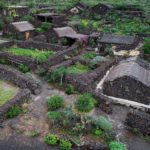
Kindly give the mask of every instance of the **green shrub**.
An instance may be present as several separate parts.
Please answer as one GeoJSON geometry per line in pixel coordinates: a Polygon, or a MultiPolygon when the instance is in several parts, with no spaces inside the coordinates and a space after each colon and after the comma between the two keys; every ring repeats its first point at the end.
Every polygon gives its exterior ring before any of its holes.
{"type": "Polygon", "coordinates": [[[61,122],[62,120],[62,116],[61,112],[57,111],[50,111],[52,112],[48,112],[48,117],[53,124],[56,124],[61,122]]]}
{"type": "Polygon", "coordinates": [[[21,113],[21,108],[18,106],[12,106],[6,113],[6,117],[9,118],[13,118],[17,116],[21,113]]]}
{"type": "Polygon", "coordinates": [[[97,128],[95,128],[93,133],[95,136],[99,136],[99,137],[103,135],[103,131],[101,129],[97,128]]]}
{"type": "Polygon", "coordinates": [[[85,59],[94,59],[96,57],[96,53],[94,52],[90,52],[83,55],[84,60],[85,59]]]}
{"type": "Polygon", "coordinates": [[[29,15],[25,15],[27,16],[23,16],[22,21],[27,21],[31,22],[33,19],[33,17],[29,15]]]}
{"type": "Polygon", "coordinates": [[[145,54],[150,54],[150,38],[146,38],[144,44],[142,48],[142,50],[144,53],[145,54]]]}
{"type": "Polygon", "coordinates": [[[47,62],[48,59],[46,55],[38,55],[36,58],[37,62],[40,64],[47,62]]]}
{"type": "Polygon", "coordinates": [[[1,19],[0,21],[0,30],[2,30],[4,26],[4,23],[1,19]]]}
{"type": "Polygon", "coordinates": [[[43,68],[38,68],[38,70],[36,72],[38,75],[42,77],[46,75],[46,70],[43,68]]]}
{"type": "Polygon", "coordinates": [[[113,127],[112,125],[108,120],[108,119],[102,116],[95,118],[93,121],[96,126],[97,127],[102,129],[106,131],[112,131],[113,127]]]}
{"type": "Polygon", "coordinates": [[[62,150],[71,150],[72,148],[71,149],[72,145],[71,142],[67,140],[63,139],[61,139],[59,145],[59,149],[62,150]]]}
{"type": "Polygon", "coordinates": [[[45,22],[43,22],[41,26],[41,28],[45,31],[51,28],[51,23],[45,22]]]}
{"type": "Polygon", "coordinates": [[[126,145],[120,142],[117,141],[113,141],[109,143],[109,149],[112,150],[127,150],[127,149],[126,145]]]}
{"type": "Polygon", "coordinates": [[[75,89],[73,85],[69,84],[68,84],[65,91],[67,94],[74,94],[75,93],[75,89]]]}
{"type": "Polygon", "coordinates": [[[64,101],[63,97],[56,95],[51,97],[50,98],[49,96],[47,101],[48,105],[48,109],[51,111],[53,111],[63,107],[64,105],[64,101]]]}
{"type": "Polygon", "coordinates": [[[56,135],[52,134],[47,134],[44,138],[44,142],[49,145],[57,145],[59,139],[56,135]]]}
{"type": "Polygon", "coordinates": [[[78,97],[76,102],[75,103],[75,108],[77,111],[82,113],[83,112],[88,113],[86,112],[90,112],[93,108],[94,110],[94,108],[96,101],[95,100],[90,94],[86,93],[82,95],[81,95],[78,97]]]}
{"type": "Polygon", "coordinates": [[[82,64],[78,62],[76,64],[71,66],[66,69],[66,73],[69,74],[80,74],[88,72],[90,69],[89,67],[82,64]]]}
{"type": "Polygon", "coordinates": [[[29,67],[23,64],[20,64],[19,66],[19,70],[24,73],[26,73],[30,71],[30,69],[28,68],[29,67]]]}
{"type": "Polygon", "coordinates": [[[6,8],[6,2],[3,0],[1,0],[0,3],[0,9],[6,8]]]}
{"type": "Polygon", "coordinates": [[[30,136],[32,137],[36,137],[40,134],[36,131],[31,131],[30,136]]]}
{"type": "Polygon", "coordinates": [[[64,66],[60,67],[56,69],[48,75],[48,82],[54,82],[62,77],[63,77],[63,76],[66,72],[66,70],[64,66]]]}

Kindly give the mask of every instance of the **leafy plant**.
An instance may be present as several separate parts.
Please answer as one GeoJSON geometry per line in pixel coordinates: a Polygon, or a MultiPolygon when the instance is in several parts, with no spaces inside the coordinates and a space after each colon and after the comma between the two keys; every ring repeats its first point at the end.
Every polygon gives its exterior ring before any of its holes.
{"type": "Polygon", "coordinates": [[[53,124],[56,124],[61,122],[62,120],[62,115],[60,111],[50,111],[52,112],[48,112],[48,117],[53,124]]]}
{"type": "Polygon", "coordinates": [[[53,111],[63,107],[64,105],[64,101],[63,97],[56,95],[51,97],[50,98],[49,96],[47,101],[48,105],[48,109],[51,111],[53,111]]]}
{"type": "Polygon", "coordinates": [[[96,53],[94,52],[90,52],[83,55],[84,60],[85,59],[94,59],[96,57],[96,53]]]}
{"type": "Polygon", "coordinates": [[[35,131],[31,131],[30,136],[33,137],[37,137],[39,134],[39,132],[35,131]]]}
{"type": "Polygon", "coordinates": [[[117,141],[113,141],[109,143],[109,149],[112,150],[127,150],[127,149],[126,145],[120,142],[117,141]]]}
{"type": "Polygon", "coordinates": [[[102,116],[98,117],[93,120],[93,122],[96,126],[97,127],[103,129],[105,131],[112,131],[113,128],[112,124],[108,121],[108,119],[102,116]]]}
{"type": "Polygon", "coordinates": [[[67,94],[74,94],[75,93],[75,89],[73,85],[69,84],[68,84],[65,91],[67,94]]]}
{"type": "Polygon", "coordinates": [[[69,74],[80,74],[88,72],[90,69],[89,67],[81,64],[82,63],[77,62],[76,64],[71,66],[66,69],[66,73],[69,74]]]}
{"type": "Polygon", "coordinates": [[[65,139],[61,139],[59,145],[60,150],[71,150],[72,145],[71,142],[65,139]]]}
{"type": "Polygon", "coordinates": [[[30,71],[30,69],[28,68],[29,67],[23,64],[20,64],[19,66],[19,70],[24,73],[26,73],[30,71]]]}
{"type": "Polygon", "coordinates": [[[0,9],[6,8],[6,4],[4,0],[1,0],[0,3],[0,9]]]}
{"type": "Polygon", "coordinates": [[[78,112],[85,113],[89,112],[93,109],[94,109],[96,101],[91,95],[91,94],[86,93],[82,95],[81,95],[78,97],[76,102],[75,103],[75,108],[78,112]]]}
{"type": "Polygon", "coordinates": [[[1,19],[0,21],[0,30],[2,30],[4,26],[4,23],[1,19]]]}
{"type": "Polygon", "coordinates": [[[38,68],[36,72],[38,75],[42,77],[46,75],[46,70],[43,68],[38,68]]]}
{"type": "Polygon", "coordinates": [[[150,54],[150,38],[146,38],[144,42],[144,44],[142,48],[142,50],[144,53],[145,54],[150,54]]]}
{"type": "Polygon", "coordinates": [[[33,19],[33,17],[29,15],[25,15],[27,16],[23,16],[22,21],[27,21],[31,22],[33,19]]]}
{"type": "Polygon", "coordinates": [[[58,143],[59,138],[55,135],[53,134],[47,134],[44,138],[44,142],[49,145],[57,145],[58,143]]]}
{"type": "Polygon", "coordinates": [[[99,137],[103,135],[103,131],[101,129],[97,128],[95,128],[93,132],[94,135],[99,137]]]}
{"type": "Polygon", "coordinates": [[[48,75],[48,81],[51,82],[55,82],[57,80],[61,79],[64,75],[66,72],[66,70],[64,66],[63,66],[61,67],[60,67],[56,69],[48,75]]]}
{"type": "Polygon", "coordinates": [[[12,106],[6,113],[6,117],[9,118],[13,118],[17,116],[21,113],[21,108],[18,106],[12,106]]]}

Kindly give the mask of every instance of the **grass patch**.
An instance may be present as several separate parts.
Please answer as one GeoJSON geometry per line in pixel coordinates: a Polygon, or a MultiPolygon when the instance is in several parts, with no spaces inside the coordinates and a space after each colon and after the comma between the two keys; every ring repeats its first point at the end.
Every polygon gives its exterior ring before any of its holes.
{"type": "Polygon", "coordinates": [[[11,100],[17,93],[17,88],[10,85],[2,81],[0,81],[0,106],[4,105],[7,101],[11,100]]]}
{"type": "Polygon", "coordinates": [[[71,66],[66,69],[66,73],[69,74],[80,74],[85,73],[91,70],[90,69],[89,67],[82,64],[78,62],[76,64],[71,66]]]}
{"type": "Polygon", "coordinates": [[[96,57],[96,53],[94,52],[90,52],[85,54],[81,57],[84,59],[86,59],[90,60],[95,58],[96,57]]]}
{"type": "Polygon", "coordinates": [[[11,47],[13,48],[9,48],[8,51],[10,53],[14,55],[20,56],[24,56],[33,58],[37,60],[37,61],[41,63],[47,61],[49,57],[55,54],[55,52],[51,51],[45,51],[33,49],[27,49],[21,48],[11,47]]]}

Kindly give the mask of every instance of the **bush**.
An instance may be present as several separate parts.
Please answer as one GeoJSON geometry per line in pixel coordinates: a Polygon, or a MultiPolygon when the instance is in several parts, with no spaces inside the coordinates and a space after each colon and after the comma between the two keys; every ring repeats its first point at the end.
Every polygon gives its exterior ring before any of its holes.
{"type": "Polygon", "coordinates": [[[38,55],[36,58],[37,62],[40,64],[47,62],[48,58],[46,55],[38,55]]]}
{"type": "Polygon", "coordinates": [[[29,67],[23,64],[21,64],[20,66],[19,64],[19,69],[21,72],[26,73],[30,71],[30,69],[28,68],[29,67]]]}
{"type": "Polygon", "coordinates": [[[108,119],[102,116],[98,117],[95,119],[93,121],[96,126],[97,127],[102,129],[106,131],[112,131],[113,127],[112,125],[108,120],[108,119]]]}
{"type": "Polygon", "coordinates": [[[73,85],[69,84],[68,84],[65,91],[67,94],[74,94],[75,93],[75,89],[73,85]]]}
{"type": "Polygon", "coordinates": [[[55,124],[59,123],[58,124],[62,121],[62,116],[61,112],[57,111],[50,111],[52,112],[48,112],[48,117],[53,124],[57,123],[55,124]]]}
{"type": "Polygon", "coordinates": [[[29,15],[25,15],[27,16],[22,16],[24,17],[20,20],[24,21],[28,21],[31,22],[33,19],[33,17],[29,15]]]}
{"type": "Polygon", "coordinates": [[[2,30],[4,26],[4,23],[1,19],[0,21],[0,30],[2,30]]]}
{"type": "Polygon", "coordinates": [[[36,72],[38,75],[42,77],[46,75],[46,70],[43,68],[39,68],[36,72]]]}
{"type": "Polygon", "coordinates": [[[18,106],[14,106],[12,107],[7,111],[6,116],[8,118],[13,118],[17,116],[21,113],[21,108],[18,106]]]}
{"type": "Polygon", "coordinates": [[[48,82],[54,82],[62,77],[63,77],[63,76],[66,72],[66,71],[65,67],[60,67],[58,68],[52,72],[48,75],[48,82]]]}
{"type": "Polygon", "coordinates": [[[150,38],[146,38],[144,44],[142,48],[142,50],[144,53],[145,54],[150,54],[150,38]]]}
{"type": "Polygon", "coordinates": [[[5,0],[1,0],[0,3],[0,9],[6,8],[6,2],[3,1],[5,0]]]}
{"type": "Polygon", "coordinates": [[[71,150],[72,145],[70,141],[63,139],[61,139],[59,145],[60,150],[71,150]]]}
{"type": "Polygon", "coordinates": [[[51,97],[50,98],[49,96],[47,101],[48,105],[48,109],[51,111],[57,110],[58,109],[64,106],[64,101],[63,97],[61,97],[57,95],[51,97]]]}
{"type": "Polygon", "coordinates": [[[86,59],[94,59],[96,57],[96,53],[94,52],[90,52],[88,53],[83,55],[83,58],[86,59]]]}
{"type": "Polygon", "coordinates": [[[103,131],[101,129],[97,128],[95,128],[93,134],[96,136],[102,136],[103,135],[103,131]]]}
{"type": "Polygon", "coordinates": [[[94,110],[94,108],[96,101],[95,100],[90,94],[86,93],[84,94],[79,96],[76,102],[75,103],[75,108],[77,111],[82,113],[83,112],[90,112],[93,108],[94,110]]]}
{"type": "Polygon", "coordinates": [[[112,150],[127,150],[127,149],[126,145],[120,142],[117,141],[113,141],[109,143],[109,149],[112,150]]]}
{"type": "Polygon", "coordinates": [[[44,138],[44,142],[49,145],[57,145],[59,139],[56,135],[52,134],[47,134],[44,138]]]}

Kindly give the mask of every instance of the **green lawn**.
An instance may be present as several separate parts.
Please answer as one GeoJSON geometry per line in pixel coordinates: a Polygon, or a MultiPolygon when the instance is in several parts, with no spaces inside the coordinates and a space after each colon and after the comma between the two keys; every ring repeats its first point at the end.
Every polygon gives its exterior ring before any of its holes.
{"type": "Polygon", "coordinates": [[[15,87],[3,81],[0,81],[0,106],[1,106],[6,103],[6,102],[10,100],[17,94],[18,88],[15,87]]]}

